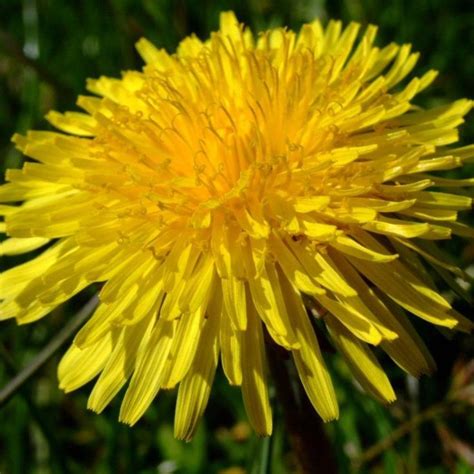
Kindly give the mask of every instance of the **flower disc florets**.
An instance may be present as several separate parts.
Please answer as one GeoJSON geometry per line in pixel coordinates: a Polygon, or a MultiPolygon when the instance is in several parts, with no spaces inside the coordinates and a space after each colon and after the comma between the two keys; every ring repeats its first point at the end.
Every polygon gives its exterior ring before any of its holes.
{"type": "Polygon", "coordinates": [[[338,406],[306,305],[320,310],[323,329],[345,358],[362,386],[378,399],[390,403],[396,395],[368,345],[380,345],[401,368],[415,375],[429,372],[435,364],[409,322],[404,309],[436,325],[466,330],[472,326],[436,290],[425,261],[462,294],[451,274],[464,278],[464,272],[447,261],[433,241],[455,234],[472,237],[472,230],[457,222],[457,211],[471,208],[471,198],[430,188],[472,185],[474,180],[447,180],[429,173],[458,167],[473,156],[473,147],[446,148],[458,139],[457,128],[472,105],[467,99],[425,111],[411,101],[435,79],[434,70],[405,82],[417,60],[409,45],[374,47],[376,28],[370,25],[356,44],[359,26],[353,23],[343,30],[340,22],[331,21],[325,29],[317,22],[303,26],[298,34],[279,27],[256,37],[229,13],[222,14],[220,29],[204,42],[193,36],[184,40],[173,56],[141,39],[136,46],[147,64],[142,72],[124,72],[122,79],[101,78],[87,83],[94,96],[79,97],[78,104],[86,112],[50,113],[47,119],[62,132],[33,132],[13,138],[19,148],[35,161],[7,173],[8,183],[0,187],[0,202],[25,201],[21,206],[1,205],[5,232],[11,237],[0,244],[4,254],[22,253],[52,243],[40,256],[1,275],[1,318],[15,317],[20,323],[35,321],[93,282],[103,282],[98,309],[77,336],[58,368],[61,388],[72,391],[100,374],[88,404],[100,412],[130,379],[121,410],[121,419],[131,425],[139,419],[160,389],[179,386],[175,429],[178,437],[190,438],[207,402],[219,356],[229,383],[241,386],[250,421],[260,434],[270,434],[272,425],[266,382],[264,334],[292,353],[299,376],[314,407],[326,421],[338,417],[338,406]]]}

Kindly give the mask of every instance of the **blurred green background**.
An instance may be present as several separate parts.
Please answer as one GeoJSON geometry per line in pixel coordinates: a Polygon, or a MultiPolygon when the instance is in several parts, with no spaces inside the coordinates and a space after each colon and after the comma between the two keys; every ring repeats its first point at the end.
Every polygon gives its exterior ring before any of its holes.
{"type": "MultiPolygon", "coordinates": [[[[119,76],[119,71],[142,67],[133,45],[142,35],[172,52],[181,38],[192,32],[203,38],[217,28],[219,11],[231,9],[255,31],[283,24],[297,30],[306,20],[336,18],[380,25],[378,43],[410,42],[423,54],[416,71],[420,74],[431,67],[442,71],[434,86],[417,101],[422,105],[432,105],[471,95],[474,66],[474,15],[472,1],[423,0],[382,2],[375,0],[249,0],[243,1],[173,0],[0,0],[0,170],[21,166],[21,157],[10,144],[11,134],[33,128],[49,128],[43,117],[49,109],[72,110],[78,94],[84,93],[85,78],[103,75],[119,76]]],[[[206,415],[192,443],[175,442],[172,435],[175,392],[162,393],[133,430],[117,422],[119,398],[100,417],[85,409],[90,386],[66,396],[57,389],[56,367],[64,347],[0,411],[0,473],[174,473],[279,474],[296,472],[279,406],[275,408],[275,435],[270,439],[260,439],[253,435],[246,421],[239,390],[228,386],[222,374],[218,373],[206,415]]],[[[474,464],[474,376],[472,336],[461,335],[447,336],[417,320],[417,326],[440,366],[434,377],[417,380],[408,377],[382,357],[398,395],[398,401],[386,408],[362,394],[337,354],[327,354],[341,405],[341,421],[326,425],[342,473],[472,473],[474,464]]],[[[43,320],[27,327],[17,327],[11,320],[0,324],[0,387],[33,358],[93,293],[93,287],[43,320]]],[[[474,245],[455,240],[447,248],[462,267],[473,269],[474,245]]],[[[462,128],[462,142],[474,142],[474,120],[462,128]]],[[[447,293],[458,310],[472,315],[472,306],[447,293]]],[[[22,260],[17,258],[4,258],[0,265],[3,270],[22,260]]],[[[457,175],[472,176],[472,166],[457,175]]]]}

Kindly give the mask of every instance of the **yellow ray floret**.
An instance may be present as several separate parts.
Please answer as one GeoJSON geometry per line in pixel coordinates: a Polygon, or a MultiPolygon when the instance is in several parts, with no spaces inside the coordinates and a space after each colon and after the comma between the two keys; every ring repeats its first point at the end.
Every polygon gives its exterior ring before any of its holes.
{"type": "Polygon", "coordinates": [[[438,275],[463,297],[468,297],[458,280],[470,278],[443,254],[436,241],[455,235],[474,237],[474,230],[458,221],[460,213],[472,208],[472,199],[452,188],[474,185],[474,178],[450,179],[436,175],[474,160],[474,146],[449,147],[458,140],[458,128],[473,105],[467,98],[426,110],[412,102],[437,77],[435,70],[407,80],[418,58],[409,45],[375,46],[376,28],[369,25],[357,41],[361,25],[330,21],[326,27],[316,20],[296,33],[279,27],[256,36],[229,12],[221,14],[220,29],[203,42],[194,35],[182,41],[173,55],[141,38],[136,47],[146,64],[142,71],[128,71],[119,79],[104,77],[86,83],[91,95],[77,99],[82,112],[50,112],[46,119],[61,132],[34,131],[12,137],[16,147],[33,160],[6,174],[6,183],[0,186],[0,233],[7,235],[0,243],[0,255],[7,256],[36,251],[37,256],[0,274],[0,320],[14,318],[21,324],[38,320],[94,282],[101,284],[99,307],[77,335],[58,368],[61,389],[72,391],[97,377],[87,406],[100,413],[124,387],[120,419],[131,426],[141,418],[160,390],[178,387],[174,434],[189,441],[208,402],[219,359],[230,384],[240,387],[250,422],[260,436],[272,432],[267,345],[278,345],[291,353],[300,381],[316,411],[326,421],[338,418],[338,403],[318,339],[325,334],[342,355],[361,387],[384,404],[395,400],[395,392],[370,346],[379,346],[400,368],[416,376],[433,371],[436,364],[410,322],[415,316],[438,326],[470,331],[473,323],[455,311],[435,287],[438,275]]]}

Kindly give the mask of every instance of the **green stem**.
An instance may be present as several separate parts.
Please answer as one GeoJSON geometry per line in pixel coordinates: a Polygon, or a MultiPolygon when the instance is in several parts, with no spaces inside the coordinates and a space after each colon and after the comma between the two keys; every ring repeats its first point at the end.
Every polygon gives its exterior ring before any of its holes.
{"type": "Polygon", "coordinates": [[[271,371],[278,399],[283,409],[285,423],[291,445],[293,450],[299,473],[306,474],[317,472],[328,474],[334,474],[338,472],[337,465],[334,458],[331,444],[326,434],[323,422],[316,412],[308,399],[298,378],[292,379],[289,369],[289,363],[286,351],[284,352],[273,343],[269,343],[267,352],[271,371]]]}

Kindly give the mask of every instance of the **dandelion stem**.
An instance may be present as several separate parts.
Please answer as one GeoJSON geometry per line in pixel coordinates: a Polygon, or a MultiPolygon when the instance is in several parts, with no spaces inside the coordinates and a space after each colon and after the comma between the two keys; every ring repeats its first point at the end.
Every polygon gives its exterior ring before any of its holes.
{"type": "Polygon", "coordinates": [[[0,407],[4,405],[50,358],[72,335],[83,323],[93,310],[97,304],[98,300],[95,295],[89,302],[85,304],[71,320],[64,327],[35,357],[28,365],[4,386],[0,391],[0,407]]]}
{"type": "Polygon", "coordinates": [[[290,364],[286,356],[286,352],[282,352],[273,342],[268,342],[268,351],[269,365],[273,377],[276,393],[283,410],[286,427],[294,454],[299,474],[310,474],[316,472],[331,474],[339,472],[333,455],[331,444],[326,434],[322,421],[316,413],[305,393],[300,381],[297,377],[292,377],[290,364]]]}

